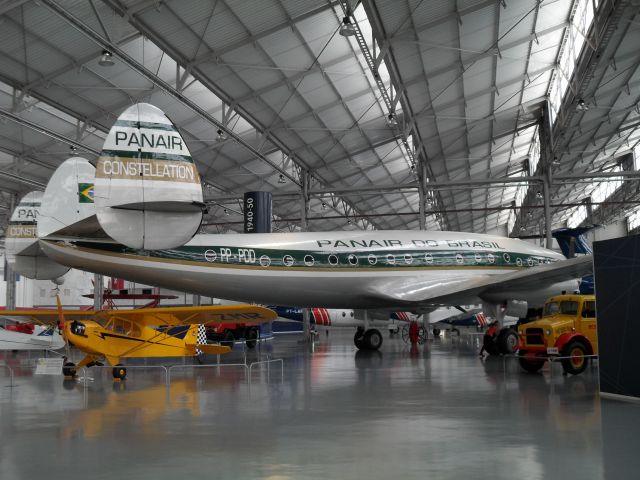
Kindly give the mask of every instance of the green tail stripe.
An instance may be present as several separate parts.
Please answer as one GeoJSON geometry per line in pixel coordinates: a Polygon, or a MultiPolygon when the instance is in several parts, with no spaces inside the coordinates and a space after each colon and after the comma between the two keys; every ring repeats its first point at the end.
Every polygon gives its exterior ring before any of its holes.
{"type": "Polygon", "coordinates": [[[172,161],[180,161],[193,164],[193,160],[191,156],[172,154],[162,153],[146,152],[115,150],[102,150],[100,157],[111,157],[132,158],[150,160],[150,159],[172,161]]]}
{"type": "Polygon", "coordinates": [[[135,128],[144,128],[158,130],[171,131],[179,133],[173,124],[168,124],[148,122],[122,120],[118,120],[112,125],[115,126],[135,128]]]}

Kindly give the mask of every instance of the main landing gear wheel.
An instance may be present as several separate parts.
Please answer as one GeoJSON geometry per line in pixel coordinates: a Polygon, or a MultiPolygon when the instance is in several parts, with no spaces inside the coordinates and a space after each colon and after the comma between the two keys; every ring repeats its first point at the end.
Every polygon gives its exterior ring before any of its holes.
{"type": "Polygon", "coordinates": [[[117,379],[124,380],[126,377],[127,372],[125,367],[121,364],[117,364],[113,369],[113,370],[112,374],[114,379],[117,379]]]}
{"type": "Polygon", "coordinates": [[[530,373],[536,373],[542,368],[544,364],[544,360],[540,359],[535,359],[535,357],[527,356],[525,351],[520,351],[518,358],[520,365],[523,369],[530,373]]]}
{"type": "Polygon", "coordinates": [[[365,331],[363,327],[358,327],[354,336],[354,343],[357,348],[363,350],[377,350],[381,347],[383,339],[382,335],[379,330],[375,329],[369,329],[365,331]]]}
{"type": "Polygon", "coordinates": [[[251,349],[253,349],[256,345],[258,337],[258,330],[256,327],[252,327],[248,329],[247,330],[245,334],[246,338],[245,340],[246,342],[246,346],[251,349]]]}
{"type": "Polygon", "coordinates": [[[516,332],[511,328],[504,328],[499,332],[497,340],[497,346],[499,353],[504,354],[511,354],[515,353],[518,349],[518,336],[516,332]]]}
{"type": "Polygon", "coordinates": [[[582,373],[587,368],[589,359],[584,356],[590,354],[584,343],[578,340],[573,340],[563,350],[563,356],[571,357],[572,358],[562,359],[561,362],[564,372],[575,375],[582,373]]]}
{"type": "Polygon", "coordinates": [[[65,362],[63,368],[62,372],[65,377],[69,377],[71,378],[76,376],[77,372],[75,368],[75,364],[72,362],[65,362]]]}
{"type": "Polygon", "coordinates": [[[357,327],[356,334],[355,332],[354,339],[354,343],[356,347],[360,350],[364,349],[364,328],[362,327],[357,327]]]}

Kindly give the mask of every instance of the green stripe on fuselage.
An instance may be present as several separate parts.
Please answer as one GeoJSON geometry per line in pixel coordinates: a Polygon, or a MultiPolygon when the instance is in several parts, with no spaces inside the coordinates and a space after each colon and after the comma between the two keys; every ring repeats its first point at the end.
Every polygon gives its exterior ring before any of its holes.
{"type": "Polygon", "coordinates": [[[347,270],[351,268],[382,269],[395,268],[441,268],[445,267],[512,268],[534,267],[540,264],[556,262],[555,258],[544,256],[502,251],[444,250],[431,249],[417,250],[365,250],[354,252],[330,252],[319,250],[290,250],[253,248],[224,246],[184,246],[176,249],[147,251],[133,249],[117,244],[100,244],[89,242],[75,242],[77,246],[116,254],[148,257],[152,259],[205,264],[211,266],[240,266],[261,268],[338,268],[347,270]]]}

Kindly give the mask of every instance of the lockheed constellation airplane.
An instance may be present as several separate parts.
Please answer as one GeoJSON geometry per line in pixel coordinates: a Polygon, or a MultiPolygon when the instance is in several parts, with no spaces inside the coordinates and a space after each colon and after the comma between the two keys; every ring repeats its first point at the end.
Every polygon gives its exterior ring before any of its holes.
{"type": "MultiPolygon", "coordinates": [[[[15,270],[31,278],[54,278],[63,274],[69,267],[182,291],[232,300],[309,307],[373,309],[424,312],[443,305],[485,304],[500,321],[503,314],[525,316],[527,305],[542,304],[545,298],[562,290],[573,291],[578,287],[576,279],[592,271],[590,256],[566,260],[559,253],[519,240],[490,235],[441,231],[374,231],[196,235],[203,215],[203,193],[198,173],[186,145],[174,124],[157,107],[142,103],[126,108],[111,128],[96,166],[79,157],[69,158],[54,173],[44,193],[27,194],[14,212],[7,233],[7,258],[15,270]]],[[[375,350],[382,344],[380,331],[364,327],[356,333],[355,344],[375,350]]],[[[504,351],[518,344],[515,331],[504,330],[504,351]]]]}

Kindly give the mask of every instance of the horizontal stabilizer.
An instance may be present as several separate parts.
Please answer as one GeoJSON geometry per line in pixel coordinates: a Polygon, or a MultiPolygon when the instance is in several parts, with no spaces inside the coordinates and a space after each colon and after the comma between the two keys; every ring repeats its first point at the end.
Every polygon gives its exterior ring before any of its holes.
{"type": "Polygon", "coordinates": [[[229,346],[224,346],[217,344],[197,344],[194,350],[198,350],[205,354],[214,355],[230,353],[231,349],[229,346]]]}
{"type": "Polygon", "coordinates": [[[80,157],[72,157],[63,162],[55,171],[48,183],[42,199],[42,206],[38,222],[38,232],[40,239],[52,235],[87,236],[105,236],[96,218],[93,196],[95,168],[88,160],[80,157]]]}

